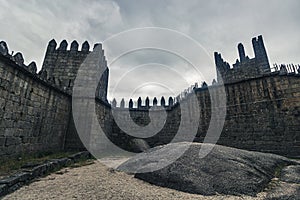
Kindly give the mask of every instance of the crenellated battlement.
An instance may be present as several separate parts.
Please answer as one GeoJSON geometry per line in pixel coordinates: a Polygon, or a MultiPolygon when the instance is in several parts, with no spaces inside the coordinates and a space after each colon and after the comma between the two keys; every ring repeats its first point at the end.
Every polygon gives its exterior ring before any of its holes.
{"type": "Polygon", "coordinates": [[[220,53],[216,52],[214,53],[217,73],[218,82],[222,82],[227,83],[239,81],[262,76],[266,74],[271,73],[271,71],[266,50],[264,44],[262,36],[252,38],[252,44],[255,57],[254,58],[250,58],[246,55],[244,47],[242,43],[238,43],[238,53],[239,57],[236,61],[231,68],[230,64],[224,61],[220,53]]]}
{"type": "Polygon", "coordinates": [[[24,64],[24,59],[22,53],[18,52],[17,53],[13,55],[13,51],[11,55],[9,52],[9,49],[5,41],[1,41],[0,44],[0,54],[5,57],[9,59],[19,66],[20,67],[24,69],[33,74],[36,74],[37,72],[37,66],[35,62],[33,60],[28,66],[24,64]]]}
{"type": "MultiPolygon", "coordinates": [[[[48,44],[42,68],[40,75],[44,78],[59,85],[63,89],[71,93],[78,70],[81,65],[86,58],[89,53],[91,53],[89,44],[86,40],[81,46],[81,48],[79,51],[79,44],[75,39],[69,46],[67,41],[63,40],[58,46],[55,40],[53,38],[48,44]]],[[[101,78],[96,92],[96,96],[105,101],[107,101],[107,92],[109,71],[103,48],[102,50],[102,45],[99,43],[94,45],[93,52],[95,48],[100,46],[100,56],[101,56],[99,65],[103,65],[107,69],[101,78]]]]}
{"type": "Polygon", "coordinates": [[[119,104],[118,103],[115,98],[110,102],[111,106],[114,108],[120,108],[144,110],[148,110],[153,107],[155,106],[158,110],[159,109],[171,108],[177,103],[175,98],[173,97],[169,97],[167,101],[166,100],[164,96],[163,96],[158,100],[160,101],[156,100],[159,98],[155,97],[154,97],[151,101],[149,97],[144,98],[144,102],[140,96],[135,102],[133,99],[129,99],[128,103],[129,104],[125,106],[125,101],[123,97],[119,104]]]}
{"type": "MultiPolygon", "coordinates": [[[[53,40],[49,41],[47,48],[47,52],[62,51],[64,51],[88,53],[90,52],[90,46],[87,40],[81,45],[81,49],[79,51],[79,44],[75,39],[71,44],[69,49],[68,47],[68,43],[66,40],[62,40],[58,47],[55,39],[51,39],[53,40]]],[[[102,50],[102,46],[100,43],[96,43],[98,44],[95,44],[93,50],[96,46],[100,45],[102,50]]],[[[104,55],[104,50],[103,52],[103,57],[104,55]]]]}
{"type": "Polygon", "coordinates": [[[300,64],[279,64],[275,63],[274,65],[273,63],[273,68],[275,72],[277,72],[281,75],[291,75],[296,74],[300,75],[300,64]]]}
{"type": "MultiPolygon", "coordinates": [[[[232,67],[223,59],[221,54],[216,52],[215,57],[218,81],[213,80],[211,85],[205,82],[195,84],[184,90],[178,96],[129,99],[129,100],[122,99],[119,103],[114,99],[109,105],[106,99],[108,80],[108,70],[103,48],[95,50],[100,53],[101,58],[99,64],[107,68],[98,86],[95,109],[99,122],[109,139],[122,148],[131,150],[135,148],[132,141],[136,139],[120,129],[111,112],[115,109],[121,112],[129,109],[131,114],[124,117],[125,122],[133,120],[137,125],[147,126],[150,121],[148,109],[154,108],[158,110],[157,114],[167,109],[167,116],[164,126],[155,136],[144,139],[152,147],[158,145],[169,143],[176,134],[181,123],[181,110],[186,102],[190,111],[195,111],[195,106],[199,106],[199,125],[194,142],[202,142],[210,125],[212,113],[216,111],[221,101],[226,103],[226,117],[221,135],[218,144],[245,149],[269,152],[294,157],[299,157],[299,134],[300,128],[299,123],[300,109],[299,105],[300,65],[290,64],[275,64],[270,68],[266,50],[261,36],[252,39],[255,58],[249,58],[246,53],[243,44],[238,43],[238,52],[239,58],[232,67]],[[227,99],[220,99],[220,89],[224,86],[220,83],[225,83],[224,87],[227,99]],[[196,94],[197,102],[192,102],[192,94],[196,94]]],[[[33,61],[28,65],[24,64],[24,56],[20,53],[10,53],[5,41],[0,42],[0,119],[2,126],[0,130],[0,155],[9,157],[29,153],[47,151],[85,149],[78,136],[72,115],[72,88],[79,68],[88,55],[100,44],[96,44],[92,51],[88,42],[79,45],[76,40],[69,44],[65,39],[58,44],[53,38],[48,44],[42,69],[37,75],[37,65],[33,61]]],[[[102,147],[102,140],[91,135],[92,121],[85,120],[86,127],[85,132],[93,143],[102,147]]],[[[89,107],[89,103],[82,101],[81,108],[89,107]]],[[[223,112],[224,107],[220,107],[223,112]]],[[[85,112],[83,117],[87,117],[85,112]]]]}
{"type": "Polygon", "coordinates": [[[53,88],[55,88],[59,91],[71,94],[66,88],[62,87],[60,78],[52,79],[48,79],[47,76],[47,72],[45,71],[41,71],[37,74],[37,66],[35,62],[33,60],[29,65],[25,65],[24,61],[25,61],[24,57],[23,57],[22,53],[18,52],[14,54],[14,51],[11,52],[13,53],[9,53],[9,49],[5,41],[1,41],[0,44],[0,56],[2,56],[2,60],[5,62],[10,62],[14,64],[13,66],[17,67],[20,71],[26,72],[27,75],[31,74],[31,76],[47,85],[53,88]]]}
{"type": "MultiPolygon", "coordinates": [[[[132,98],[128,100],[128,105],[125,105],[125,101],[123,97],[119,104],[115,98],[110,102],[111,107],[116,108],[122,108],[140,110],[148,110],[152,107],[155,106],[157,110],[162,109],[171,109],[179,104],[188,98],[190,94],[196,91],[200,91],[202,89],[208,89],[208,86],[209,87],[205,81],[201,83],[201,87],[198,87],[198,83],[196,83],[183,91],[178,95],[175,97],[169,96],[171,97],[166,98],[163,96],[159,98],[155,97],[154,96],[152,100],[151,101],[149,97],[144,98],[144,102],[141,96],[135,102],[132,98]]],[[[214,78],[211,86],[218,84],[214,78]]]]}
{"type": "MultiPolygon", "coordinates": [[[[71,94],[73,89],[74,81],[77,75],[77,71],[89,53],[91,53],[89,44],[86,40],[81,47],[80,51],[78,42],[74,40],[71,44],[69,50],[67,40],[63,40],[58,47],[56,42],[53,38],[48,44],[46,51],[45,57],[42,68],[37,74],[37,66],[35,62],[31,62],[27,67],[24,63],[24,59],[22,53],[18,52],[14,54],[10,54],[6,42],[2,41],[0,43],[0,54],[14,62],[15,64],[31,73],[36,77],[49,84],[67,93],[71,94]]],[[[101,60],[99,64],[105,66],[106,70],[101,78],[96,92],[96,96],[102,100],[107,102],[107,90],[109,71],[107,66],[107,62],[101,44],[95,44],[93,50],[100,45],[101,50],[100,52],[101,60]]]]}

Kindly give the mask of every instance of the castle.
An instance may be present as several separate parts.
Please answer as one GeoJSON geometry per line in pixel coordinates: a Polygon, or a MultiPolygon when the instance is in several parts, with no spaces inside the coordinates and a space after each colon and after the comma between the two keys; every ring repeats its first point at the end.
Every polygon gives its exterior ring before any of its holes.
{"type": "MultiPolygon", "coordinates": [[[[262,36],[252,39],[253,48],[255,57],[250,59],[246,54],[242,44],[238,44],[239,59],[232,67],[222,59],[221,54],[215,53],[215,61],[217,73],[217,81],[213,81],[212,86],[203,83],[200,88],[196,85],[176,98],[171,97],[167,98],[153,99],[153,105],[160,103],[159,107],[167,111],[167,118],[161,131],[155,135],[145,139],[149,146],[154,146],[170,142],[175,135],[180,124],[181,113],[180,102],[188,100],[190,91],[196,93],[200,114],[198,130],[194,141],[202,142],[205,137],[210,122],[212,109],[210,92],[217,92],[224,83],[226,94],[226,120],[218,144],[251,150],[274,153],[291,157],[299,157],[300,153],[300,80],[299,65],[276,65],[271,69],[262,36]]],[[[11,55],[5,42],[0,42],[0,110],[0,157],[6,157],[15,156],[26,153],[45,151],[76,150],[85,148],[78,136],[72,114],[72,90],[77,73],[81,64],[91,51],[88,42],[84,42],[80,50],[77,41],[72,42],[69,50],[66,40],[62,41],[58,48],[55,40],[51,40],[48,45],[41,71],[37,74],[37,67],[33,61],[26,67],[22,54],[18,53],[11,55]]],[[[120,113],[125,109],[130,109],[130,118],[123,120],[132,120],[143,127],[149,123],[150,98],[146,98],[145,103],[139,97],[137,107],[134,108],[132,99],[129,100],[129,108],[125,108],[124,99],[120,103],[120,107],[115,100],[110,105],[107,99],[107,93],[109,73],[105,56],[102,49],[100,63],[106,69],[100,80],[95,95],[96,109],[98,120],[106,135],[113,143],[124,149],[132,151],[139,151],[134,142],[135,137],[129,135],[119,128],[112,115],[112,107],[120,113]]],[[[87,121],[87,133],[89,129],[89,122],[87,121]]],[[[94,46],[102,48],[100,44],[94,46]]]]}
{"type": "Polygon", "coordinates": [[[225,80],[225,83],[234,82],[247,79],[254,78],[267,74],[271,72],[267,54],[261,34],[258,38],[253,38],[252,41],[253,48],[255,57],[251,59],[247,56],[246,56],[243,44],[239,42],[238,46],[239,60],[237,59],[235,64],[233,64],[233,68],[230,68],[230,65],[222,59],[221,54],[215,52],[214,57],[215,55],[215,62],[217,70],[217,76],[218,82],[225,80]]]}

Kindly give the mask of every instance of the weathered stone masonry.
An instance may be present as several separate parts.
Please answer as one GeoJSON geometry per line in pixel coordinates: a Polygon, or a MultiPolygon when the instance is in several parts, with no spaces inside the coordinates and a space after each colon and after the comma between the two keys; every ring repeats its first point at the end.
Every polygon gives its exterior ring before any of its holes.
{"type": "MultiPolygon", "coordinates": [[[[227,71],[223,69],[222,74],[218,81],[225,82],[227,109],[226,121],[220,138],[218,144],[251,150],[269,152],[296,157],[300,157],[300,76],[296,69],[288,71],[285,65],[281,65],[280,70],[271,72],[265,48],[263,44],[262,37],[252,39],[256,57],[251,59],[245,57],[240,44],[238,46],[241,61],[236,62],[241,66],[230,68],[229,63],[227,71]]],[[[216,92],[220,86],[214,82],[213,86],[209,86],[209,91],[205,83],[201,88],[194,89],[198,98],[200,113],[199,127],[195,141],[202,142],[208,129],[211,117],[211,105],[209,92],[216,92]]],[[[167,105],[168,111],[168,117],[164,128],[156,135],[145,140],[152,146],[163,143],[168,143],[177,132],[180,122],[180,107],[176,104],[170,108],[167,105]]],[[[147,103],[141,105],[140,101],[138,108],[131,108],[131,117],[140,124],[145,125],[149,122],[145,119],[147,116],[147,103]]],[[[115,123],[113,129],[114,140],[126,146],[131,138],[127,136],[115,123]]],[[[216,53],[216,66],[218,70],[220,68],[218,58],[220,54],[216,53]]],[[[120,110],[121,113],[123,108],[115,108],[120,110]]]]}
{"type": "MultiPolygon", "coordinates": [[[[24,65],[24,60],[21,53],[17,53],[13,56],[9,54],[7,46],[5,42],[0,42],[0,104],[1,108],[0,121],[0,156],[5,157],[40,151],[60,151],[66,149],[83,149],[82,145],[73,126],[71,107],[71,95],[72,89],[77,72],[80,65],[89,53],[89,45],[86,41],[82,47],[82,51],[78,51],[78,46],[76,41],[73,42],[70,50],[67,50],[67,45],[66,40],[62,42],[59,48],[56,49],[56,43],[53,39],[48,45],[42,70],[37,75],[36,71],[37,69],[34,61],[28,66],[24,65]]],[[[106,100],[108,77],[108,68],[101,79],[96,94],[97,99],[101,108],[105,108],[110,107],[106,100]]],[[[103,49],[102,51],[102,63],[106,65],[103,49]]],[[[101,113],[99,116],[105,114],[101,113]]]]}
{"type": "MultiPolygon", "coordinates": [[[[55,40],[51,40],[48,45],[45,56],[42,69],[39,73],[43,76],[50,82],[54,83],[59,87],[68,92],[71,93],[78,70],[80,66],[86,58],[90,51],[90,47],[87,41],[82,44],[81,51],[77,50],[79,46],[76,40],[71,43],[70,50],[67,49],[68,44],[66,40],[63,40],[58,48],[56,48],[57,44],[56,44],[55,40]]],[[[107,101],[107,92],[109,71],[107,67],[106,70],[101,78],[98,88],[96,92],[96,97],[102,99],[103,101],[107,101]]],[[[103,49],[101,53],[102,57],[103,65],[107,66],[106,60],[104,54],[103,49]]],[[[98,45],[102,44],[95,44],[94,48],[98,45]]]]}
{"type": "MultiPolygon", "coordinates": [[[[278,71],[274,74],[245,81],[241,81],[236,83],[226,84],[225,88],[227,95],[227,112],[225,124],[220,138],[218,144],[239,148],[258,151],[269,152],[296,157],[300,156],[300,95],[299,91],[300,85],[300,80],[298,75],[290,75],[280,76],[278,71]]],[[[197,135],[195,141],[202,142],[206,134],[210,122],[211,114],[211,103],[209,93],[219,89],[216,85],[209,88],[198,88],[196,92],[198,99],[200,110],[200,117],[197,135]]],[[[150,146],[153,146],[170,142],[173,136],[175,135],[180,124],[180,107],[177,103],[172,109],[168,109],[168,117],[164,128],[156,135],[146,140],[150,146]]],[[[128,149],[128,143],[133,139],[121,130],[114,123],[112,136],[118,145],[128,149]]],[[[131,109],[131,117],[141,125],[147,125],[147,110],[135,108],[131,109]]],[[[121,113],[123,108],[115,108],[120,110],[121,113]]]]}
{"type": "MultiPolygon", "coordinates": [[[[64,40],[57,49],[56,43],[53,39],[48,46],[42,70],[36,75],[36,66],[32,62],[28,67],[23,64],[24,60],[20,52],[13,56],[9,55],[6,44],[2,42],[0,47],[0,107],[2,111],[0,115],[0,156],[12,156],[24,153],[43,151],[54,151],[66,149],[80,149],[84,148],[76,132],[71,112],[71,93],[73,84],[78,68],[90,51],[88,43],[84,43],[79,52],[77,42],[72,42],[70,50],[67,50],[67,44],[64,40]]],[[[224,127],[218,144],[246,149],[277,153],[294,157],[299,157],[300,153],[300,81],[299,74],[296,70],[292,71],[287,70],[286,66],[282,65],[279,71],[271,72],[265,48],[261,36],[252,40],[256,57],[251,59],[246,57],[242,45],[238,45],[240,59],[232,68],[221,58],[220,54],[215,53],[217,69],[223,68],[218,71],[218,82],[224,81],[227,98],[227,115],[224,127]]],[[[111,106],[106,100],[107,88],[108,70],[101,79],[96,95],[96,108],[99,122],[106,132],[107,136],[116,144],[125,149],[137,151],[132,137],[123,132],[114,121],[111,112],[111,106]]],[[[165,104],[168,115],[164,128],[156,135],[145,140],[151,146],[168,143],[176,133],[180,123],[180,101],[189,100],[187,97],[180,100],[165,104]]],[[[219,86],[216,82],[208,88],[205,83],[202,88],[194,88],[199,101],[200,115],[198,132],[195,141],[203,141],[210,121],[211,109],[209,92],[217,91],[219,86]]],[[[137,124],[144,125],[149,124],[148,109],[139,99],[139,108],[130,108],[131,117],[137,124]]],[[[116,111],[121,112],[126,109],[117,107],[116,111]]],[[[103,64],[107,65],[102,51],[103,64]]]]}
{"type": "Polygon", "coordinates": [[[31,152],[61,150],[64,148],[65,131],[68,126],[71,107],[70,106],[70,95],[53,86],[41,79],[35,74],[20,66],[8,58],[0,55],[0,107],[1,111],[0,116],[0,157],[31,152]]]}

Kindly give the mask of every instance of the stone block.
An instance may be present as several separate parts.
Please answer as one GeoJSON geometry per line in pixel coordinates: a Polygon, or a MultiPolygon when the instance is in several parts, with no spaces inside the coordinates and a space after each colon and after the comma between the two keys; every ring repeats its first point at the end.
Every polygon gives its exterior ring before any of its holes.
{"type": "Polygon", "coordinates": [[[55,161],[57,161],[60,167],[62,167],[67,166],[68,158],[63,158],[59,159],[55,159],[55,161]]]}
{"type": "Polygon", "coordinates": [[[86,159],[90,158],[90,153],[87,151],[83,151],[85,152],[80,152],[72,155],[68,157],[70,159],[75,161],[73,162],[76,162],[82,159],[86,159]]]}
{"type": "Polygon", "coordinates": [[[20,181],[20,177],[16,176],[9,176],[11,177],[6,177],[2,179],[0,179],[0,185],[3,184],[7,184],[5,185],[10,186],[14,185],[20,181]]]}
{"type": "Polygon", "coordinates": [[[25,182],[25,183],[29,181],[31,178],[31,174],[28,172],[20,172],[14,175],[14,176],[18,178],[19,182],[25,182]]]}
{"type": "Polygon", "coordinates": [[[4,146],[6,142],[6,137],[0,137],[0,146],[4,146]]]}
{"type": "Polygon", "coordinates": [[[33,178],[35,178],[46,174],[47,170],[47,164],[43,164],[35,167],[31,170],[33,178]]]}
{"type": "Polygon", "coordinates": [[[6,193],[7,195],[8,188],[7,184],[0,184],[0,197],[5,195],[6,193]]]}
{"type": "Polygon", "coordinates": [[[21,143],[20,138],[12,137],[7,137],[6,140],[5,146],[12,146],[18,144],[20,144],[21,143]]]}

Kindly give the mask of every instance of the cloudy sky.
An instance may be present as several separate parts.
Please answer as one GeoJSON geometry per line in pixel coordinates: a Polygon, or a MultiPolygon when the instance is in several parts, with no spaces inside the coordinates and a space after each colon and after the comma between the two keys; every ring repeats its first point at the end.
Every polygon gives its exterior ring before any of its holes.
{"type": "Polygon", "coordinates": [[[121,38],[106,45],[106,52],[116,53],[118,48],[132,45],[138,41],[144,44],[145,40],[159,42],[163,50],[145,48],[128,53],[112,63],[111,57],[107,54],[110,70],[109,97],[125,98],[141,96],[148,96],[175,95],[195,82],[200,82],[204,80],[210,82],[215,75],[215,70],[213,60],[213,52],[217,51],[222,53],[223,58],[232,64],[238,56],[236,47],[239,42],[243,43],[249,57],[253,57],[251,38],[262,34],[269,55],[270,63],[300,63],[300,0],[270,0],[266,1],[256,0],[225,0],[191,0],[187,1],[173,0],[164,1],[130,0],[126,1],[122,0],[107,1],[99,0],[52,0],[47,1],[29,0],[25,1],[19,0],[0,0],[0,25],[1,29],[0,40],[6,40],[10,50],[22,52],[26,62],[36,61],[40,70],[45,52],[46,45],[53,37],[58,43],[65,38],[70,43],[76,39],[80,44],[87,40],[91,44],[104,41],[121,32],[132,29],[147,27],[158,27],[166,29],[165,33],[157,32],[147,32],[137,33],[133,31],[133,36],[121,38]],[[199,59],[195,59],[197,69],[180,55],[173,54],[175,48],[183,50],[179,54],[199,55],[199,59]],[[195,40],[200,48],[190,45],[191,39],[195,40]],[[177,35],[170,33],[169,29],[176,31],[177,35]],[[169,48],[173,51],[163,51],[169,48]],[[186,35],[185,39],[180,37],[186,35]]]}

